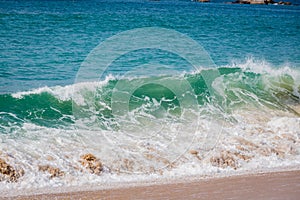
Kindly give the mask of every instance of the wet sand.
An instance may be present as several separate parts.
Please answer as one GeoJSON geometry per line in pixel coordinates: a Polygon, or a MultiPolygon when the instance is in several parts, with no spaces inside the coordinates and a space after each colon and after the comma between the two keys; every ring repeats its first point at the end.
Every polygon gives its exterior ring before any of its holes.
{"type": "Polygon", "coordinates": [[[262,173],[251,175],[240,175],[228,177],[204,179],[196,181],[175,182],[163,184],[157,184],[146,186],[133,186],[110,189],[100,189],[89,191],[84,191],[64,192],[32,195],[26,196],[24,195],[15,197],[12,199],[295,199],[299,199],[300,195],[300,170],[294,171],[276,172],[262,173]]]}

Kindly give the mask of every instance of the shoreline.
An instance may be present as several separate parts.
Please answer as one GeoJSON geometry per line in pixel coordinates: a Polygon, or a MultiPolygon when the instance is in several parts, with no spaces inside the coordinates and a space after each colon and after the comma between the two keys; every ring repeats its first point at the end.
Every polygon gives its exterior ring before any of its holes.
{"type": "Polygon", "coordinates": [[[148,182],[132,183],[121,183],[117,185],[112,184],[105,187],[89,185],[64,187],[42,188],[34,188],[26,190],[13,192],[15,194],[6,195],[0,198],[1,199],[64,199],[68,198],[75,199],[104,199],[130,199],[134,198],[143,199],[152,199],[165,198],[176,199],[201,197],[213,199],[221,199],[233,197],[239,198],[255,199],[259,198],[263,199],[267,198],[284,199],[297,199],[296,197],[300,196],[300,168],[293,169],[285,169],[270,171],[258,171],[251,173],[238,174],[227,176],[201,177],[188,177],[176,178],[168,180],[161,180],[148,182]]]}

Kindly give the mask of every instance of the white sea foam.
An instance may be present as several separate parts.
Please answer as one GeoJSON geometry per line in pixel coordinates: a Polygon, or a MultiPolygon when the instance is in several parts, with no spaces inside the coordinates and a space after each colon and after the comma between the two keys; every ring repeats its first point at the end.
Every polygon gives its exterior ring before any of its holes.
{"type": "MultiPolygon", "coordinates": [[[[229,65],[221,66],[227,68],[240,68],[246,72],[253,72],[259,74],[266,75],[266,78],[274,79],[280,82],[281,75],[288,75],[292,77],[294,82],[293,86],[294,88],[294,94],[299,97],[300,77],[300,71],[296,68],[287,64],[281,66],[275,67],[270,64],[264,60],[256,60],[252,58],[249,58],[242,62],[233,62],[229,65]]],[[[53,95],[59,99],[65,101],[74,98],[79,104],[84,103],[83,97],[79,97],[76,93],[77,92],[86,90],[93,91],[102,86],[107,84],[111,80],[115,80],[123,77],[117,77],[110,74],[103,81],[93,82],[87,82],[77,83],[70,85],[64,86],[44,87],[31,90],[14,93],[11,95],[15,98],[21,98],[28,95],[35,94],[39,94],[44,92],[49,93],[53,95]]],[[[132,80],[138,77],[135,76],[127,77],[125,79],[132,80]]],[[[194,72],[190,72],[190,74],[195,74],[200,72],[195,70],[194,72]]],[[[178,75],[184,76],[187,72],[183,72],[178,75]]],[[[199,70],[208,70],[208,68],[202,68],[199,70]]],[[[142,76],[137,78],[148,78],[146,76],[142,76]]],[[[215,82],[219,80],[216,78],[215,82]]]]}
{"type": "Polygon", "coordinates": [[[15,98],[19,98],[19,99],[29,95],[35,94],[48,93],[63,101],[71,100],[73,98],[76,102],[77,100],[79,104],[84,102],[83,97],[79,98],[75,92],[87,90],[91,91],[95,91],[96,89],[97,88],[107,84],[110,80],[114,80],[116,78],[111,75],[110,75],[105,78],[105,80],[97,82],[86,82],[78,83],[71,85],[64,86],[44,87],[39,88],[27,91],[25,91],[14,93],[11,95],[15,98]]]}
{"type": "MultiPolygon", "coordinates": [[[[186,152],[175,163],[173,167],[164,169],[158,172],[150,171],[146,166],[144,173],[138,174],[133,171],[124,172],[117,172],[116,169],[124,169],[124,165],[123,161],[125,158],[135,162],[143,160],[143,155],[138,153],[133,157],[128,157],[125,149],[119,149],[108,142],[106,137],[111,137],[112,132],[108,131],[78,130],[64,130],[39,126],[29,123],[24,123],[22,130],[22,137],[15,138],[9,135],[1,135],[2,142],[0,148],[1,154],[13,167],[24,169],[25,175],[19,179],[18,183],[12,183],[0,182],[1,190],[5,191],[15,188],[39,188],[51,186],[55,187],[64,186],[73,186],[91,184],[109,184],[124,182],[131,182],[161,179],[165,179],[186,176],[214,176],[235,174],[255,170],[269,170],[281,167],[300,167],[300,147],[299,143],[300,131],[300,122],[299,118],[290,113],[286,113],[282,111],[263,112],[256,110],[249,111],[239,111],[233,114],[238,122],[224,124],[222,133],[218,139],[218,143],[209,151],[203,151],[202,141],[205,130],[208,133],[214,130],[209,126],[204,126],[209,122],[200,120],[200,127],[202,127],[195,135],[194,141],[188,149],[198,150],[201,161],[193,154],[186,152]],[[99,176],[91,174],[79,164],[80,156],[89,152],[100,158],[104,165],[111,170],[106,170],[99,176]],[[236,169],[229,166],[223,167],[212,165],[211,160],[214,157],[218,157],[223,152],[227,152],[233,156],[236,162],[236,169]],[[47,173],[38,170],[38,166],[47,164],[60,169],[66,173],[66,176],[50,179],[47,173]],[[233,154],[236,153],[251,157],[251,160],[244,160],[233,154]],[[249,144],[241,142],[236,138],[241,138],[249,142],[249,144]],[[241,150],[236,146],[240,146],[248,150],[241,150]],[[256,145],[251,147],[252,143],[256,145]]],[[[127,135],[118,135],[120,140],[126,139],[127,135]]],[[[134,149],[137,147],[131,146],[125,147],[134,149]]],[[[135,163],[142,167],[144,164],[135,163]]],[[[170,146],[170,151],[175,150],[170,146]]]]}
{"type": "MultiPolygon", "coordinates": [[[[77,120],[75,125],[64,129],[45,127],[24,121],[22,126],[9,134],[0,134],[0,157],[5,159],[11,165],[17,169],[24,168],[25,174],[15,183],[0,182],[0,191],[8,191],[14,188],[18,189],[85,185],[89,184],[100,185],[106,185],[125,182],[136,182],[167,179],[179,177],[196,176],[201,177],[210,176],[229,175],[258,170],[272,170],[278,168],[300,168],[300,119],[296,112],[289,112],[283,109],[270,109],[260,104],[246,105],[240,109],[234,109],[226,114],[209,103],[200,109],[200,113],[208,114],[213,111],[223,117],[204,117],[199,113],[187,112],[182,123],[171,118],[150,118],[146,112],[139,112],[138,118],[134,111],[128,114],[127,118],[121,118],[117,121],[111,121],[121,126],[117,130],[97,128],[97,116],[77,120]],[[101,160],[105,167],[103,173],[99,176],[90,173],[79,162],[80,156],[87,153],[92,153],[101,160]],[[38,165],[50,165],[64,171],[65,175],[61,177],[51,178],[49,174],[38,170],[38,165]],[[134,129],[130,126],[142,122],[143,126],[134,129]],[[155,171],[152,167],[158,164],[160,168],[155,171]],[[146,158],[145,153],[153,153],[146,158]],[[165,162],[170,165],[161,165],[165,162]],[[188,151],[193,149],[194,153],[188,151]]],[[[64,101],[72,99],[81,105],[85,105],[85,97],[79,95],[74,97],[74,91],[93,91],[105,84],[116,77],[109,77],[100,83],[78,83],[73,85],[61,87],[46,87],[26,92],[15,93],[12,97],[21,98],[27,95],[47,92],[64,101]]],[[[244,65],[236,65],[244,69],[274,77],[288,74],[294,78],[294,93],[299,95],[299,71],[286,67],[274,69],[265,63],[258,63],[249,59],[244,65]]],[[[226,80],[221,76],[214,81],[213,86],[219,93],[225,96],[226,80]]],[[[236,95],[244,95],[256,102],[260,102],[255,95],[246,94],[236,90],[236,95]]],[[[299,105],[289,105],[296,111],[300,109],[299,105]]],[[[162,102],[154,101],[154,105],[159,106],[162,102]]],[[[240,101],[245,97],[240,96],[240,101]]],[[[101,106],[108,108],[106,104],[101,106]]]]}

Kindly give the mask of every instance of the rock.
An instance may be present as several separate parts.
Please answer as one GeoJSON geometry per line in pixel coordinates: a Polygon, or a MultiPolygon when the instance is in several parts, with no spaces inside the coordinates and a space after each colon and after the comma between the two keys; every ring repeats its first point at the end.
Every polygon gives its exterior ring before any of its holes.
{"type": "Polygon", "coordinates": [[[235,4],[260,4],[260,5],[264,4],[268,5],[269,4],[274,4],[287,5],[291,5],[291,2],[287,2],[279,1],[278,3],[272,0],[237,0],[233,2],[230,3],[235,4]]]}
{"type": "Polygon", "coordinates": [[[238,166],[238,164],[236,160],[232,154],[228,151],[225,151],[221,152],[221,155],[214,157],[211,158],[210,161],[213,166],[215,166],[223,168],[230,167],[236,170],[238,166]]]}
{"type": "Polygon", "coordinates": [[[195,150],[190,150],[189,153],[193,155],[198,159],[201,160],[201,157],[199,156],[199,152],[195,150]]]}
{"type": "Polygon", "coordinates": [[[294,143],[298,142],[297,141],[296,138],[292,135],[291,134],[287,134],[283,133],[285,134],[281,134],[282,138],[283,138],[294,143]]]}
{"type": "Polygon", "coordinates": [[[269,4],[274,4],[285,5],[289,5],[293,4],[291,2],[287,2],[279,1],[278,3],[272,0],[237,0],[233,2],[230,3],[233,4],[260,4],[260,5],[264,4],[268,5],[269,4]]]}
{"type": "Polygon", "coordinates": [[[276,137],[275,135],[273,139],[276,140],[281,140],[282,138],[276,135],[276,137]]]}
{"type": "Polygon", "coordinates": [[[47,154],[46,159],[49,161],[51,161],[55,160],[52,156],[48,155],[47,154]]]}
{"type": "Polygon", "coordinates": [[[272,153],[273,153],[278,157],[283,159],[285,156],[285,152],[280,149],[278,149],[274,148],[273,150],[272,148],[272,153]]]}
{"type": "Polygon", "coordinates": [[[252,4],[265,4],[265,0],[250,0],[249,3],[252,4]]]}
{"type": "Polygon", "coordinates": [[[80,162],[89,172],[93,174],[100,175],[103,171],[103,165],[98,158],[96,158],[93,154],[87,153],[89,154],[82,155],[81,158],[80,162]]]}
{"type": "Polygon", "coordinates": [[[256,144],[243,138],[239,137],[240,138],[236,138],[236,139],[239,143],[248,147],[252,150],[259,148],[260,147],[256,144]]]}
{"type": "Polygon", "coordinates": [[[87,161],[96,161],[97,159],[94,155],[89,153],[90,154],[86,154],[82,156],[81,157],[81,158],[87,161]]]}
{"type": "Polygon", "coordinates": [[[190,150],[190,152],[189,150],[190,154],[194,155],[198,155],[198,151],[194,150],[190,150]]]}
{"type": "Polygon", "coordinates": [[[24,171],[23,169],[17,170],[16,171],[13,167],[6,163],[6,161],[0,158],[0,174],[4,175],[4,176],[2,179],[0,175],[0,181],[2,180],[6,180],[10,182],[17,182],[17,181],[20,177],[24,175],[24,171]]]}
{"type": "Polygon", "coordinates": [[[162,163],[167,166],[171,168],[174,167],[174,163],[169,161],[169,160],[163,157],[156,154],[144,153],[144,157],[145,157],[149,160],[153,160],[153,161],[162,163]]]}
{"type": "Polygon", "coordinates": [[[268,147],[263,147],[258,149],[257,148],[257,152],[261,155],[266,156],[270,156],[272,152],[272,148],[268,147]]]}
{"type": "Polygon", "coordinates": [[[127,170],[125,171],[133,171],[134,167],[133,169],[134,163],[132,160],[127,159],[123,159],[123,164],[125,165],[121,165],[127,170]]]}
{"type": "Polygon", "coordinates": [[[279,1],[278,4],[283,5],[292,5],[292,3],[291,2],[287,2],[279,1]]]}
{"type": "Polygon", "coordinates": [[[249,4],[251,3],[247,0],[237,0],[233,2],[230,3],[235,4],[249,4]]]}
{"type": "Polygon", "coordinates": [[[276,3],[272,0],[264,0],[265,4],[273,4],[276,3]]]}
{"type": "Polygon", "coordinates": [[[38,166],[39,171],[41,171],[46,172],[46,171],[50,174],[50,178],[59,177],[64,176],[66,174],[58,168],[50,166],[51,165],[40,165],[42,166],[38,166]]]}
{"type": "Polygon", "coordinates": [[[240,145],[236,145],[236,149],[237,149],[241,151],[246,151],[248,150],[240,145]]]}
{"type": "Polygon", "coordinates": [[[248,161],[252,159],[254,156],[250,156],[236,152],[233,154],[240,159],[245,160],[243,161],[248,161]]]}

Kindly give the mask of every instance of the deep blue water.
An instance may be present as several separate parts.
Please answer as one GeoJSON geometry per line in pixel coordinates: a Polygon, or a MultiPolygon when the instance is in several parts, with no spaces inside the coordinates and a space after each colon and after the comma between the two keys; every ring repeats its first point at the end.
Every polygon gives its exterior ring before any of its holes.
{"type": "MultiPolygon", "coordinates": [[[[204,4],[188,1],[161,1],[157,2],[142,0],[91,0],[89,1],[0,1],[0,93],[8,93],[27,90],[40,87],[72,84],[76,74],[83,60],[93,48],[109,37],[120,32],[136,28],[156,26],[175,30],[187,35],[201,44],[208,52],[217,66],[229,64],[233,61],[243,61],[250,57],[268,62],[277,67],[287,64],[293,67],[300,67],[300,6],[246,5],[229,5],[222,3],[214,3],[204,4]]],[[[130,61],[124,59],[125,63],[130,61]]]]}

